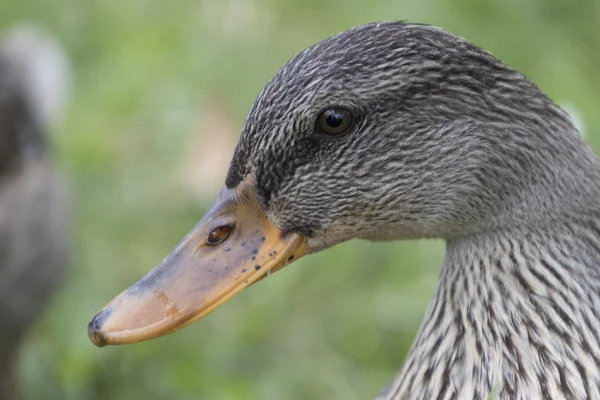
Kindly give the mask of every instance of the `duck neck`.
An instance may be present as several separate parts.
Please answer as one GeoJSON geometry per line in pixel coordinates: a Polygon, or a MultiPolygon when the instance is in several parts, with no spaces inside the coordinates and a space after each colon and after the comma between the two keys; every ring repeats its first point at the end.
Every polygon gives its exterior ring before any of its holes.
{"type": "Polygon", "coordinates": [[[517,398],[518,394],[528,393],[537,398],[589,398],[600,391],[600,217],[586,220],[555,224],[551,228],[532,230],[523,228],[499,231],[454,239],[447,242],[447,251],[439,283],[418,336],[400,374],[388,390],[388,398],[464,398],[485,399],[490,393],[498,392],[501,398],[517,398]]]}

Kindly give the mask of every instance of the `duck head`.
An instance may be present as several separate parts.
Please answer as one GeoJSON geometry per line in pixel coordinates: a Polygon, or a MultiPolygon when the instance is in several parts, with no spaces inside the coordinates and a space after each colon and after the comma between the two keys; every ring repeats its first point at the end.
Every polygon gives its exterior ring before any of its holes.
{"type": "MultiPolygon", "coordinates": [[[[281,68],[260,93],[248,114],[223,188],[213,206],[176,248],[152,271],[113,300],[93,318],[87,331],[96,345],[132,343],[171,333],[206,315],[240,291],[303,256],[354,238],[381,240],[464,235],[518,218],[510,214],[533,178],[543,184],[542,172],[546,167],[543,154],[553,154],[553,144],[536,134],[545,126],[552,132],[573,129],[567,117],[527,79],[510,69],[488,53],[454,35],[435,27],[402,23],[367,24],[331,37],[301,52],[281,68]]],[[[560,142],[564,153],[582,143],[575,134],[560,142]]]]}

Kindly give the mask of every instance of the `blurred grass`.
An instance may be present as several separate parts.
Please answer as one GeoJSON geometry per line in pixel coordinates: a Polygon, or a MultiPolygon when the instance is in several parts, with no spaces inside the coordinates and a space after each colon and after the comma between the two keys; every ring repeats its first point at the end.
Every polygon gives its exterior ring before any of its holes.
{"type": "MultiPolygon", "coordinates": [[[[182,183],[181,172],[191,141],[202,125],[206,108],[219,101],[238,130],[256,94],[277,69],[298,51],[334,33],[368,21],[404,19],[440,25],[480,45],[530,77],[555,100],[580,112],[588,140],[597,150],[600,145],[600,75],[596,73],[600,58],[600,1],[520,0],[492,1],[458,0],[451,3],[441,0],[383,1],[217,0],[167,2],[142,0],[89,2],[76,0],[8,0],[0,3],[0,30],[26,20],[40,25],[60,38],[74,63],[75,89],[67,115],[55,125],[54,147],[58,162],[72,181],[74,201],[73,261],[70,279],[30,337],[22,353],[21,378],[25,399],[370,399],[394,376],[411,344],[433,290],[443,255],[443,243],[434,241],[375,244],[355,241],[304,259],[237,296],[206,319],[168,337],[137,345],[97,349],[87,340],[86,324],[97,309],[160,261],[201,216],[217,192],[213,187],[199,191],[182,183]]],[[[209,164],[194,172],[205,175],[224,174],[209,164]]]]}

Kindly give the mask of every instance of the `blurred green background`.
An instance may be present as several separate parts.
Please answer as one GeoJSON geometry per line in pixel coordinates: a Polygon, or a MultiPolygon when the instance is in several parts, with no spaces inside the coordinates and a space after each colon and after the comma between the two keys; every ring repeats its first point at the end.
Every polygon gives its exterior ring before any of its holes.
{"type": "Polygon", "coordinates": [[[20,377],[24,399],[370,399],[393,377],[409,349],[435,285],[443,257],[443,242],[431,241],[376,244],[355,241],[306,258],[240,294],[205,319],[173,335],[146,343],[98,349],[89,342],[85,327],[95,311],[159,262],[200,218],[218,192],[247,110],[261,87],[285,61],[304,48],[328,36],[362,23],[379,20],[403,19],[439,25],[485,47],[508,64],[532,78],[547,94],[573,112],[595,150],[600,145],[600,88],[600,1],[520,0],[399,1],[295,0],[105,0],[96,2],[76,0],[3,0],[0,4],[0,31],[22,22],[32,22],[56,36],[71,58],[74,80],[68,111],[53,127],[54,158],[71,181],[74,201],[73,250],[70,278],[29,337],[21,354],[20,377]]]}

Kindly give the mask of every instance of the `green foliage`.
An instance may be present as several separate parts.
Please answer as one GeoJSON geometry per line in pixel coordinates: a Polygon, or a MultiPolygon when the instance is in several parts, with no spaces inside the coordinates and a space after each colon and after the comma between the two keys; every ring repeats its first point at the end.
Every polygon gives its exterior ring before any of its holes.
{"type": "MultiPolygon", "coordinates": [[[[598,147],[600,128],[600,76],[597,72],[600,31],[597,1],[521,0],[487,1],[383,0],[378,2],[297,0],[182,0],[175,3],[157,0],[46,0],[0,1],[0,29],[24,20],[37,23],[59,37],[74,63],[75,82],[72,100],[66,118],[54,126],[55,157],[73,183],[73,253],[70,279],[25,344],[20,370],[24,399],[131,399],[363,399],[375,396],[399,368],[411,344],[432,293],[443,256],[443,243],[436,241],[377,244],[354,242],[308,257],[243,292],[207,318],[169,337],[135,345],[97,349],[87,339],[86,326],[91,316],[110,299],[158,263],[201,216],[218,190],[198,196],[182,187],[179,176],[190,138],[213,101],[223,102],[235,127],[240,128],[246,113],[260,88],[287,59],[314,42],[357,24],[378,20],[404,19],[440,25],[483,46],[531,78],[554,99],[577,109],[585,121],[588,140],[598,147]]],[[[196,174],[215,174],[200,169],[196,174]]]]}

